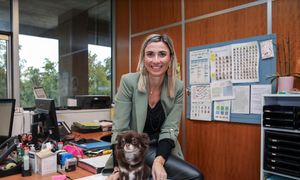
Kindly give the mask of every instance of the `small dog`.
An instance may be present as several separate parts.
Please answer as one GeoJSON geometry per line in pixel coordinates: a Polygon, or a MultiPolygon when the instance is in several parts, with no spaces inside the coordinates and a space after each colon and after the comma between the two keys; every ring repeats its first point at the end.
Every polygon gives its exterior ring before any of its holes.
{"type": "Polygon", "coordinates": [[[132,131],[124,133],[118,135],[117,138],[117,143],[115,147],[115,155],[117,160],[120,173],[120,179],[123,180],[144,180],[149,178],[150,176],[150,169],[145,163],[145,154],[149,146],[149,142],[150,142],[148,135],[144,133],[139,133],[132,131]]]}

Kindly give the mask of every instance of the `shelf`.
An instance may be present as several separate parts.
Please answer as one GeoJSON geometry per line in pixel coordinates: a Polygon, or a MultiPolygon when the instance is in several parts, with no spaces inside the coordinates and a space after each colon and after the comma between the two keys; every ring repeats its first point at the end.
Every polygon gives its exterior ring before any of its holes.
{"type": "Polygon", "coordinates": [[[263,127],[264,130],[270,130],[283,132],[296,133],[300,133],[300,130],[295,130],[287,129],[273,128],[267,127],[263,127]]]}
{"type": "MultiPolygon", "coordinates": [[[[267,138],[266,131],[270,132],[271,131],[275,132],[290,133],[290,135],[292,135],[291,133],[300,134],[300,129],[293,129],[291,128],[296,128],[299,126],[291,126],[290,129],[286,128],[272,127],[267,127],[263,125],[263,111],[262,109],[261,124],[261,174],[260,179],[263,180],[272,175],[276,175],[282,177],[282,179],[288,179],[288,178],[292,180],[296,179],[300,179],[298,170],[291,171],[291,169],[284,167],[287,169],[281,169],[279,168],[283,165],[281,164],[277,164],[278,162],[273,166],[273,162],[269,162],[275,157],[266,154],[274,151],[271,149],[265,149],[265,142],[269,143],[264,139],[267,138]],[[264,169],[265,162],[266,164],[267,163],[269,168],[271,164],[272,168],[271,169],[275,168],[274,171],[264,169]],[[286,174],[281,172],[282,171],[286,171],[286,174]],[[290,174],[295,174],[294,176],[290,174]]],[[[292,106],[299,106],[300,108],[300,94],[267,94],[269,95],[264,95],[263,97],[262,106],[269,105],[292,106]]],[[[277,159],[283,161],[280,163],[288,163],[289,160],[282,157],[280,157],[284,159],[277,159]]],[[[296,123],[298,123],[296,116],[290,119],[292,120],[296,123]]],[[[283,145],[278,144],[278,148],[282,146],[282,149],[283,149],[283,145]]],[[[282,152],[284,156],[286,152],[282,152]]],[[[273,122],[274,125],[278,125],[277,124],[273,122]]],[[[275,116],[278,118],[281,116],[275,116]]],[[[277,151],[279,152],[283,150],[277,151]]],[[[276,146],[277,148],[277,143],[276,146]]]]}
{"type": "MultiPolygon", "coordinates": [[[[280,173],[275,172],[266,170],[263,170],[264,173],[266,173],[265,176],[271,175],[275,175],[280,176],[286,178],[293,179],[291,180],[298,179],[299,180],[299,178],[287,175],[280,173]]],[[[286,180],[288,179],[284,179],[282,180],[286,180]]],[[[263,178],[266,179],[266,177],[263,178]]]]}

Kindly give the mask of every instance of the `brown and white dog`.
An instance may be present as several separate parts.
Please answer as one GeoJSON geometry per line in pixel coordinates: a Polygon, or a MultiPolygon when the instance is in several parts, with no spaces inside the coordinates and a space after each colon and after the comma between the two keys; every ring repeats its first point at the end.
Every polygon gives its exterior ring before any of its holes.
{"type": "Polygon", "coordinates": [[[149,178],[150,176],[150,169],[145,163],[145,154],[149,146],[149,138],[147,134],[143,133],[138,133],[134,131],[131,131],[117,135],[117,143],[115,147],[115,156],[117,160],[120,173],[120,179],[123,180],[144,180],[149,178]]]}

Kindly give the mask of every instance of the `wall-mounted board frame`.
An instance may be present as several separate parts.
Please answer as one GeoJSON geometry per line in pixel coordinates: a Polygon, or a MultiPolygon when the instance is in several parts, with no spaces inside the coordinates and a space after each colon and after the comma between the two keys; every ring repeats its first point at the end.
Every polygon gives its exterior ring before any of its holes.
{"type": "MultiPolygon", "coordinates": [[[[269,34],[271,35],[266,35],[247,38],[224,42],[189,48],[188,47],[186,55],[187,69],[187,109],[186,118],[193,120],[208,120],[206,121],[216,120],[214,114],[218,110],[213,107],[219,105],[221,102],[216,99],[205,100],[205,94],[214,93],[213,87],[217,84],[230,80],[232,84],[231,88],[240,87],[244,89],[249,89],[249,100],[251,97],[251,89],[254,93],[254,87],[265,86],[269,86],[272,94],[276,91],[276,82],[271,83],[270,79],[268,77],[276,74],[276,34],[269,34]],[[197,112],[201,111],[201,115],[196,116],[197,112]],[[195,104],[199,105],[199,107],[195,108],[195,104]],[[199,102],[195,100],[199,98],[199,102]],[[254,54],[253,59],[251,54],[254,54]],[[245,54],[246,58],[243,57],[245,54]]],[[[255,124],[260,124],[261,114],[250,110],[249,113],[237,113],[231,112],[229,107],[230,116],[229,121],[231,122],[255,124]]],[[[249,109],[251,106],[249,103],[249,109]]]]}

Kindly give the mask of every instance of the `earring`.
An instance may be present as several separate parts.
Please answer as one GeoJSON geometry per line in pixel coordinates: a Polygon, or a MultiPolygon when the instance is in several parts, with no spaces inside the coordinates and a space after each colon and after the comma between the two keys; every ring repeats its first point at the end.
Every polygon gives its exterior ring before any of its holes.
{"type": "Polygon", "coordinates": [[[172,71],[171,64],[169,64],[167,72],[168,76],[172,76],[172,71]]]}
{"type": "Polygon", "coordinates": [[[142,70],[142,74],[145,75],[147,74],[147,70],[143,64],[142,70]]]}

